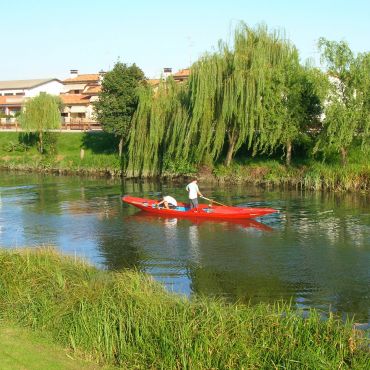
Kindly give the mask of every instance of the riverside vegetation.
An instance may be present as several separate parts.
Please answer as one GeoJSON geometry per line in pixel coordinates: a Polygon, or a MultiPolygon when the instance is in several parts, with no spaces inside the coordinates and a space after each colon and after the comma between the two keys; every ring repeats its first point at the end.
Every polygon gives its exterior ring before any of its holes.
{"type": "MultiPolygon", "coordinates": [[[[317,190],[321,189],[354,191],[358,190],[367,191],[370,187],[370,167],[369,156],[365,155],[359,148],[351,148],[348,153],[348,163],[344,167],[336,156],[327,157],[325,162],[300,156],[289,166],[281,162],[279,154],[274,157],[260,156],[253,158],[246,159],[241,156],[234,159],[228,167],[222,163],[198,167],[181,160],[167,161],[162,173],[163,177],[172,178],[178,176],[190,176],[196,174],[204,177],[208,180],[231,182],[247,182],[259,185],[274,186],[287,186],[317,190]]],[[[47,133],[44,137],[45,153],[41,155],[34,144],[34,140],[24,133],[6,132],[0,132],[0,168],[29,171],[38,171],[62,173],[120,176],[122,168],[122,161],[117,152],[116,145],[112,146],[112,136],[104,132],[82,133],[47,133]]]]}
{"type": "MultiPolygon", "coordinates": [[[[43,157],[24,155],[2,157],[8,159],[6,167],[22,167],[48,170],[105,172],[133,177],[174,176],[194,173],[207,174],[219,180],[250,181],[266,184],[285,184],[316,189],[369,190],[370,122],[370,52],[353,54],[346,41],[336,42],[320,38],[318,44],[325,71],[309,64],[301,65],[297,48],[281,32],[271,31],[264,25],[252,28],[241,22],[236,28],[231,44],[220,41],[216,51],[205,54],[190,66],[189,80],[177,84],[171,76],[154,87],[148,82],[139,67],[118,62],[103,78],[99,98],[94,104],[95,113],[106,134],[104,150],[101,141],[102,136],[85,134],[80,141],[71,135],[55,143],[56,134],[47,131],[57,123],[59,103],[44,94],[30,100],[19,117],[22,127],[38,137],[38,145],[43,157]],[[75,143],[79,148],[71,155],[67,154],[75,143]]],[[[28,147],[22,144],[19,148],[12,140],[13,145],[5,144],[9,151],[28,147]]]]}
{"type": "Polygon", "coordinates": [[[128,368],[164,368],[168,369],[185,368],[194,369],[211,368],[238,369],[276,368],[299,369],[365,369],[369,360],[369,349],[365,336],[354,330],[351,321],[343,323],[331,315],[324,321],[317,311],[311,310],[305,319],[285,303],[252,306],[236,304],[228,304],[223,301],[203,298],[188,299],[168,293],[160,285],[144,274],[130,271],[118,272],[100,271],[79,260],[63,256],[51,248],[0,251],[0,298],[1,318],[47,333],[58,343],[102,363],[128,368]]]}

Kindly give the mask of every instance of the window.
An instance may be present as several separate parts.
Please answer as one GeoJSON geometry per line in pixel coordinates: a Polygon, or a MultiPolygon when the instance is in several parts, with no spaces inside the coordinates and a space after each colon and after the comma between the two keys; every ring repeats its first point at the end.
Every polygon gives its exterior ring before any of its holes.
{"type": "Polygon", "coordinates": [[[19,96],[23,96],[26,94],[23,92],[18,92],[20,93],[16,93],[15,95],[19,96]]]}

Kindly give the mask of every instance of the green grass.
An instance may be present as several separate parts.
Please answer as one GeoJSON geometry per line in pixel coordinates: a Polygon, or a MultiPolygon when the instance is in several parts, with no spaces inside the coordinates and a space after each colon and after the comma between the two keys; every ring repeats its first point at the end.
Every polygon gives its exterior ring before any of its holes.
{"type": "Polygon", "coordinates": [[[50,339],[44,334],[33,332],[28,329],[22,328],[13,324],[0,322],[0,369],[5,370],[98,370],[106,370],[113,369],[113,367],[104,367],[92,362],[78,358],[69,351],[60,346],[50,342],[50,339]]]}
{"type": "Polygon", "coordinates": [[[349,163],[346,166],[340,165],[339,160],[328,163],[311,159],[296,163],[289,167],[274,159],[251,159],[247,161],[235,161],[229,168],[222,165],[215,166],[214,172],[217,178],[223,181],[233,183],[246,182],[253,183],[257,185],[274,186],[285,186],[315,190],[354,191],[368,191],[370,188],[370,162],[368,157],[363,153],[361,154],[354,150],[349,159],[349,163]]]}
{"type": "Polygon", "coordinates": [[[36,146],[29,146],[28,151],[20,151],[16,149],[9,151],[10,144],[14,144],[19,143],[19,133],[13,132],[0,132],[0,166],[10,169],[14,169],[30,171],[61,172],[84,173],[97,173],[115,175],[119,174],[121,165],[119,158],[116,152],[116,141],[106,134],[101,132],[93,133],[82,133],[78,132],[66,133],[56,133],[57,137],[57,148],[56,153],[41,155],[37,150],[36,146]],[[84,155],[81,159],[81,148],[84,148],[84,155]]]}
{"type": "Polygon", "coordinates": [[[83,262],[64,257],[52,249],[0,251],[0,311],[3,318],[50,334],[53,340],[76,351],[88,354],[97,361],[126,368],[151,369],[264,369],[276,368],[297,369],[364,369],[370,360],[366,340],[353,330],[351,322],[343,323],[331,316],[325,322],[316,311],[312,311],[307,319],[303,319],[300,314],[285,304],[250,306],[226,303],[218,300],[197,298],[190,300],[170,294],[148,276],[133,271],[119,272],[100,271],[83,262]]]}
{"type": "MultiPolygon", "coordinates": [[[[326,157],[326,162],[309,158],[294,158],[295,162],[289,167],[285,166],[280,158],[257,157],[245,159],[235,159],[231,166],[217,165],[205,175],[217,180],[236,183],[245,182],[268,186],[285,186],[315,190],[323,189],[345,191],[368,191],[370,187],[370,155],[356,147],[349,151],[348,165],[342,167],[337,153],[332,153],[326,157]]],[[[19,170],[70,173],[107,174],[111,176],[119,176],[121,167],[121,162],[117,153],[117,140],[103,132],[81,133],[58,133],[57,152],[53,154],[40,155],[35,146],[31,146],[26,152],[20,151],[16,144],[19,143],[19,134],[14,132],[0,132],[0,167],[19,170]],[[84,148],[84,155],[81,159],[81,148],[84,148]]],[[[196,171],[195,167],[180,161],[169,164],[164,175],[169,176],[185,175],[196,171]]]]}

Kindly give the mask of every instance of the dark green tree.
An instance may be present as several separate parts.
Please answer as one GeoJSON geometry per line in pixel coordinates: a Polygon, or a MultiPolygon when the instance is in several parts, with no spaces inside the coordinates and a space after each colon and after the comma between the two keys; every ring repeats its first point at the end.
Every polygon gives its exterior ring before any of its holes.
{"type": "Polygon", "coordinates": [[[103,130],[114,135],[120,139],[119,144],[119,155],[122,156],[122,150],[130,131],[132,118],[138,104],[138,87],[144,83],[145,79],[144,73],[139,67],[134,64],[130,66],[121,62],[117,62],[112,70],[105,74],[102,83],[102,91],[97,102],[94,105],[96,115],[102,126],[103,130]]]}
{"type": "Polygon", "coordinates": [[[39,142],[39,147],[40,153],[44,153],[44,141],[43,139],[44,133],[51,129],[58,129],[61,125],[61,118],[60,114],[62,107],[61,99],[57,96],[50,95],[42,92],[41,94],[27,101],[19,118],[20,123],[23,130],[29,132],[35,132],[38,134],[39,142]]]}

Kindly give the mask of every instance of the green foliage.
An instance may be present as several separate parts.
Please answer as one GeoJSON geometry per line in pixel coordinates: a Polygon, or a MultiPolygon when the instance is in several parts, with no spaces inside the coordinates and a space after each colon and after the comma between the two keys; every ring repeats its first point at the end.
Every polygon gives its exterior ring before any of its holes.
{"type": "Polygon", "coordinates": [[[44,149],[43,133],[51,129],[56,129],[60,128],[61,122],[60,114],[61,102],[59,97],[43,93],[27,101],[23,111],[19,118],[22,129],[28,132],[37,132],[39,136],[39,145],[40,153],[43,153],[44,149]]]}
{"type": "Polygon", "coordinates": [[[43,132],[52,129],[56,129],[60,128],[61,123],[60,114],[60,98],[56,96],[48,95],[50,94],[41,93],[41,94],[27,101],[25,105],[24,110],[20,116],[19,119],[22,129],[28,132],[43,132]]]}
{"type": "Polygon", "coordinates": [[[209,369],[305,368],[310,369],[365,369],[368,362],[368,352],[365,338],[355,331],[350,321],[344,323],[331,315],[324,321],[319,313],[313,310],[304,318],[289,305],[282,303],[272,305],[254,305],[228,304],[219,300],[194,298],[189,300],[168,293],[157,283],[145,275],[129,271],[118,273],[96,270],[82,261],[74,261],[48,249],[5,251],[0,252],[0,297],[1,317],[49,333],[56,341],[78,352],[82,351],[101,363],[106,363],[129,369],[176,369],[180,368],[209,369]]]}
{"type": "Polygon", "coordinates": [[[60,133],[58,132],[46,132],[44,135],[43,139],[44,143],[43,142],[45,154],[46,153],[50,155],[56,155],[58,151],[58,141],[60,137],[60,133]]]}
{"type": "Polygon", "coordinates": [[[232,157],[242,146],[255,152],[271,152],[282,146],[289,149],[289,159],[292,144],[300,140],[303,134],[317,131],[322,110],[322,100],[326,93],[327,79],[318,69],[300,66],[297,50],[284,38],[276,32],[269,32],[264,25],[253,29],[241,23],[235,32],[232,46],[220,41],[218,50],[211,54],[206,54],[191,66],[191,73],[187,83],[179,86],[171,79],[162,82],[155,92],[149,87],[142,88],[139,95],[139,104],[132,121],[132,129],[130,135],[129,162],[129,174],[140,175],[145,171],[152,174],[160,174],[163,170],[164,158],[172,158],[174,163],[181,161],[200,165],[206,160],[217,161],[226,152],[226,164],[230,165],[232,157]]]}
{"type": "Polygon", "coordinates": [[[347,155],[348,149],[356,138],[361,138],[363,147],[369,143],[370,122],[369,113],[370,64],[369,58],[366,54],[355,57],[346,42],[339,42],[331,41],[321,38],[319,41],[319,46],[322,51],[322,60],[326,63],[331,80],[331,87],[329,95],[327,99],[323,129],[315,148],[316,151],[320,150],[325,151],[333,149],[341,152],[343,164],[347,162],[347,155]]]}
{"type": "Polygon", "coordinates": [[[176,84],[171,77],[167,82],[162,82],[155,93],[150,86],[144,86],[140,89],[139,98],[139,104],[132,121],[133,125],[130,135],[129,158],[128,173],[132,175],[141,175],[144,169],[149,174],[157,174],[162,172],[165,158],[172,157],[175,159],[180,159],[188,160],[187,156],[182,156],[182,151],[183,143],[186,138],[186,131],[187,112],[184,103],[186,91],[186,87],[176,84]]]}
{"type": "Polygon", "coordinates": [[[132,117],[138,105],[138,88],[144,81],[145,76],[141,69],[134,64],[130,66],[117,61],[112,71],[106,73],[102,82],[102,91],[99,96],[99,100],[94,104],[96,115],[103,128],[106,132],[111,133],[122,138],[126,138],[129,133],[131,124],[132,117]]]}
{"type": "Polygon", "coordinates": [[[10,142],[3,144],[3,146],[2,147],[5,152],[24,152],[28,150],[28,146],[26,144],[19,142],[8,141],[10,142]]]}
{"type": "Polygon", "coordinates": [[[173,175],[189,175],[193,174],[197,172],[197,170],[195,166],[184,159],[174,159],[170,157],[166,157],[164,160],[163,168],[163,172],[166,176],[166,174],[173,175]]]}

